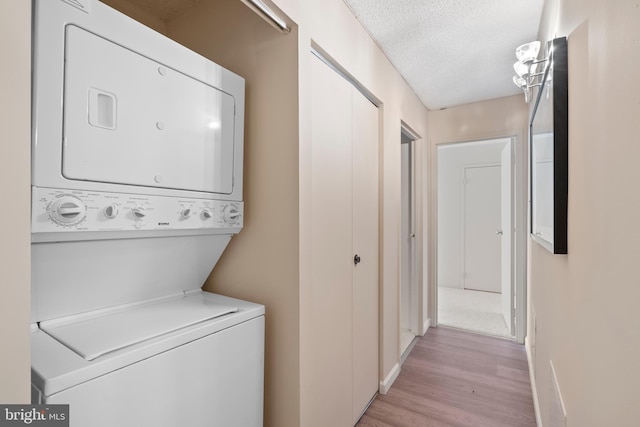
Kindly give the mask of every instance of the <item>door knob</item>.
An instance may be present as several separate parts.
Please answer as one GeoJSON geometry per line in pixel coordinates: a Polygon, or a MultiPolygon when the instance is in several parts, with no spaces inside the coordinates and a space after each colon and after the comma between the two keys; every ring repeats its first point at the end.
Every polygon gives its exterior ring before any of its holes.
{"type": "Polygon", "coordinates": [[[361,260],[360,256],[356,254],[354,257],[354,265],[356,265],[361,262],[361,260]]]}
{"type": "Polygon", "coordinates": [[[496,233],[496,235],[498,235],[502,236],[503,234],[503,230],[497,230],[496,233]]]}

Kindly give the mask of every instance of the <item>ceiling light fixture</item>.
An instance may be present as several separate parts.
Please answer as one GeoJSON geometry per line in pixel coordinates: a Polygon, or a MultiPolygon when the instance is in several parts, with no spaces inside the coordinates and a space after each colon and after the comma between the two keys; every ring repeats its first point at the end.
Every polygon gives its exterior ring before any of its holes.
{"type": "Polygon", "coordinates": [[[541,60],[537,60],[541,45],[540,41],[529,42],[516,48],[516,56],[518,61],[514,63],[514,69],[516,73],[513,77],[514,84],[522,89],[525,95],[525,102],[530,102],[532,87],[541,86],[542,80],[537,78],[544,75],[549,61],[549,56],[541,60]],[[546,64],[541,72],[536,72],[538,64],[546,64]]]}

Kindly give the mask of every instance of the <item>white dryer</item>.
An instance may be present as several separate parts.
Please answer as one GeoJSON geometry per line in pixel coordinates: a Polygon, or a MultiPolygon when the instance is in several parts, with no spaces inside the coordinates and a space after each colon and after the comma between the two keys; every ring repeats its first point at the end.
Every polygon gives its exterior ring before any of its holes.
{"type": "Polygon", "coordinates": [[[71,427],[128,426],[262,426],[263,412],[264,306],[201,291],[201,287],[231,239],[243,227],[242,174],[244,112],[244,79],[95,0],[34,0],[34,34],[32,194],[32,403],[69,403],[71,427]]]}

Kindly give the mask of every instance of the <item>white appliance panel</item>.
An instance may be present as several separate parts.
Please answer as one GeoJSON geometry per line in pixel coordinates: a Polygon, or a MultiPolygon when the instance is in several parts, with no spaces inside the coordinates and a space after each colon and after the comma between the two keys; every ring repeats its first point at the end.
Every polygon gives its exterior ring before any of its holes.
{"type": "Polygon", "coordinates": [[[200,289],[231,239],[231,235],[201,235],[197,236],[185,236],[93,241],[78,241],[58,243],[42,243],[32,244],[32,264],[31,321],[36,322],[146,300],[189,290],[200,289]]]}
{"type": "MultiPolygon", "coordinates": [[[[174,349],[201,338],[230,328],[255,318],[264,316],[264,306],[199,290],[186,293],[183,302],[191,298],[206,300],[208,304],[232,307],[237,307],[238,311],[157,336],[148,340],[103,355],[91,361],[85,359],[40,329],[37,324],[32,324],[31,344],[32,352],[32,384],[45,396],[50,396],[80,384],[140,362],[153,356],[174,349]]],[[[57,319],[51,323],[59,321],[70,322],[81,322],[88,316],[94,316],[93,312],[69,317],[65,319],[57,319]]],[[[117,313],[120,307],[107,309],[103,313],[117,313]]],[[[139,325],[129,325],[131,329],[139,325]]]]}
{"type": "Polygon", "coordinates": [[[242,201],[245,82],[243,78],[111,8],[98,0],[76,0],[69,2],[58,0],[35,0],[34,5],[34,30],[32,140],[32,186],[38,187],[242,201]]]}
{"type": "MultiPolygon", "coordinates": [[[[70,179],[229,194],[233,190],[234,122],[235,103],[232,96],[173,69],[75,26],[69,24],[66,29],[66,50],[65,55],[63,175],[70,179]]],[[[220,68],[210,67],[211,79],[218,82],[220,68]]]]}
{"type": "Polygon", "coordinates": [[[243,202],[155,196],[135,194],[56,189],[32,187],[32,242],[75,240],[95,240],[132,237],[153,237],[150,233],[157,233],[166,235],[187,234],[191,231],[200,234],[235,234],[241,230],[243,223],[243,202]]]}
{"type": "Polygon", "coordinates": [[[165,299],[99,313],[93,316],[83,316],[79,319],[56,320],[40,323],[40,328],[48,334],[87,360],[93,360],[100,356],[195,324],[238,311],[237,307],[211,303],[199,294],[165,299]]]}
{"type": "Polygon", "coordinates": [[[193,427],[261,427],[263,423],[263,410],[264,316],[256,318],[146,359],[49,396],[43,399],[45,404],[70,404],[70,427],[135,427],[151,425],[158,427],[188,426],[193,427]]]}

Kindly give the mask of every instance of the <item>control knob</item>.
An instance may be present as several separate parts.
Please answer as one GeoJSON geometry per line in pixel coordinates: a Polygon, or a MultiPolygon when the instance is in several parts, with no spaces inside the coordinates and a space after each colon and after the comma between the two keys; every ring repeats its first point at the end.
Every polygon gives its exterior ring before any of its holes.
{"type": "Polygon", "coordinates": [[[235,224],[240,214],[237,207],[233,205],[228,205],[224,207],[223,212],[223,219],[225,223],[230,224],[235,224]]]}
{"type": "Polygon", "coordinates": [[[86,216],[86,207],[82,200],[72,195],[63,195],[52,201],[47,210],[51,220],[60,225],[68,226],[77,224],[83,220],[86,216]]]}
{"type": "Polygon", "coordinates": [[[114,219],[118,214],[119,212],[118,205],[114,204],[112,204],[104,208],[103,212],[106,218],[110,219],[114,219]]]}
{"type": "Polygon", "coordinates": [[[133,216],[137,219],[141,219],[145,217],[146,215],[146,211],[142,208],[137,207],[132,209],[133,216]]]}
{"type": "Polygon", "coordinates": [[[202,215],[205,220],[211,219],[213,215],[211,209],[207,208],[206,208],[202,210],[202,215]]]}
{"type": "Polygon", "coordinates": [[[181,211],[180,215],[182,219],[186,219],[190,217],[191,213],[191,209],[190,208],[186,208],[181,211]]]}

